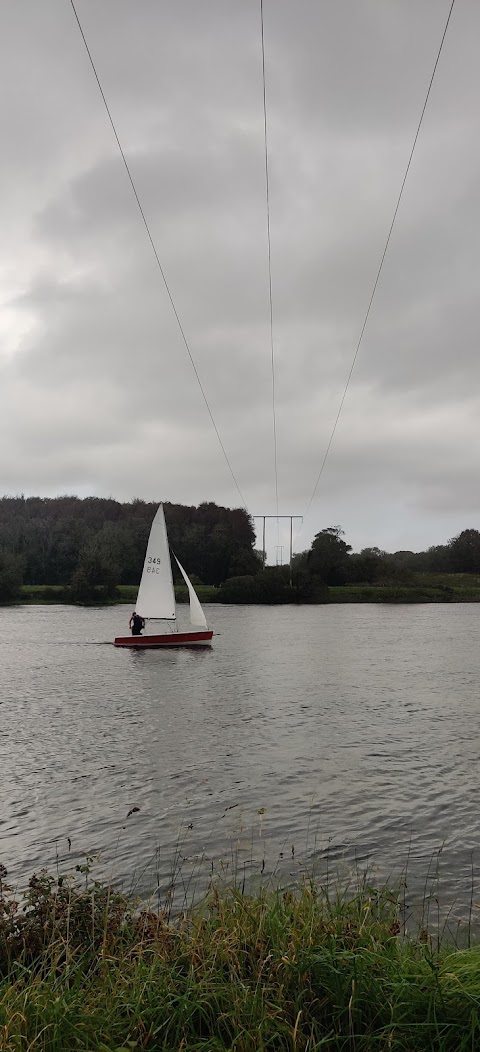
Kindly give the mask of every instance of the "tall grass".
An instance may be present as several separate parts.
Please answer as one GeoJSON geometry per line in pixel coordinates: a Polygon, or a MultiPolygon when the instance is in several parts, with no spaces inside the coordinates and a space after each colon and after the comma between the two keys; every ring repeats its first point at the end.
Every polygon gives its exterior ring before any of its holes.
{"type": "Polygon", "coordinates": [[[165,913],[140,908],[112,887],[90,881],[87,865],[83,882],[42,873],[31,880],[21,904],[14,900],[3,875],[0,890],[0,1049],[4,1052],[63,1052],[74,1048],[92,1052],[169,1049],[174,1050],[322,1050],[472,1050],[480,1047],[480,950],[475,947],[463,951],[439,944],[422,927],[415,937],[405,938],[400,897],[390,888],[374,889],[365,880],[354,890],[334,892],[306,881],[297,891],[257,892],[254,896],[212,885],[204,903],[170,921],[165,913]]]}

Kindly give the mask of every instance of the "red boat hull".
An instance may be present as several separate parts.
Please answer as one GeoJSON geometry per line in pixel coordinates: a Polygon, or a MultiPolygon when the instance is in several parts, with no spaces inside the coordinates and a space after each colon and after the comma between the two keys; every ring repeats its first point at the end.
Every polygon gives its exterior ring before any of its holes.
{"type": "Polygon", "coordinates": [[[115,638],[114,645],[120,647],[126,647],[140,649],[149,648],[172,647],[184,647],[211,646],[211,642],[213,634],[213,630],[205,630],[207,631],[169,633],[161,635],[140,635],[115,638]]]}

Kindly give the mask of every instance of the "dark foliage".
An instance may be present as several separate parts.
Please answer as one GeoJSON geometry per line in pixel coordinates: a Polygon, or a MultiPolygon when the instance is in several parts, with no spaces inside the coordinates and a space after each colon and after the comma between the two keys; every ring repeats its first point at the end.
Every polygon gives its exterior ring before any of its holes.
{"type": "Polygon", "coordinates": [[[85,863],[77,865],[75,875],[53,877],[44,870],[32,876],[20,903],[14,895],[12,887],[6,882],[7,870],[0,864],[0,976],[8,975],[13,964],[20,962],[31,967],[50,966],[52,957],[57,963],[76,951],[95,950],[107,950],[121,939],[135,939],[158,930],[163,923],[160,916],[147,913],[136,913],[134,904],[113,887],[89,879],[91,859],[87,859],[85,863]]]}
{"type": "Polygon", "coordinates": [[[328,585],[337,585],[345,583],[348,577],[348,561],[351,548],[342,538],[344,533],[339,526],[325,528],[315,536],[311,549],[307,556],[307,570],[310,575],[318,575],[328,585]]]}
{"type": "Polygon", "coordinates": [[[295,602],[304,603],[324,603],[329,601],[329,589],[319,574],[313,574],[308,572],[302,565],[293,570],[292,579],[292,584],[295,595],[295,602]]]}
{"type": "MultiPolygon", "coordinates": [[[[228,509],[207,501],[197,507],[164,503],[171,547],[189,573],[200,583],[222,587],[223,602],[281,603],[286,602],[322,602],[328,599],[328,586],[366,583],[395,588],[410,584],[416,574],[449,573],[480,574],[480,532],[472,527],[463,531],[446,544],[434,546],[423,552],[399,551],[390,554],[372,547],[353,554],[339,526],[322,529],[315,537],[310,550],[294,556],[291,587],[287,568],[267,567],[262,571],[261,557],[254,549],[255,537],[252,520],[244,509],[228,509]]],[[[112,599],[117,585],[137,585],[140,579],[149,531],[158,504],[137,499],[125,504],[111,499],[62,496],[53,499],[21,496],[0,498],[0,603],[15,600],[22,585],[65,587],[65,597],[84,604],[112,599]]]]}
{"type": "Polygon", "coordinates": [[[377,548],[365,548],[359,554],[353,553],[349,556],[347,567],[346,580],[353,583],[360,582],[372,583],[380,578],[385,571],[385,559],[386,553],[381,551],[377,548]]]}
{"type": "Polygon", "coordinates": [[[72,578],[69,593],[70,600],[83,604],[101,601],[107,601],[116,595],[116,585],[120,575],[120,568],[112,561],[104,547],[94,540],[81,551],[78,563],[72,578]]]}
{"type": "Polygon", "coordinates": [[[449,542],[451,569],[455,572],[480,573],[480,532],[474,529],[466,529],[449,542]]]}
{"type": "Polygon", "coordinates": [[[309,574],[302,570],[295,567],[292,577],[292,585],[290,585],[290,575],[288,566],[280,567],[267,567],[255,576],[240,576],[229,578],[221,587],[219,591],[219,601],[223,603],[240,604],[258,604],[273,605],[286,603],[307,602],[328,602],[328,588],[318,576],[309,574]]]}
{"type": "Polygon", "coordinates": [[[400,551],[391,554],[374,547],[364,549],[359,553],[351,553],[351,548],[343,540],[343,531],[337,526],[320,531],[314,539],[311,549],[294,557],[294,569],[303,576],[317,576],[329,585],[337,585],[361,583],[390,585],[394,587],[411,584],[418,574],[447,573],[480,574],[480,532],[475,529],[464,530],[445,545],[434,546],[424,552],[400,551]]]}
{"type": "Polygon", "coordinates": [[[225,603],[240,604],[244,603],[263,604],[280,604],[286,602],[292,602],[291,590],[289,586],[289,572],[288,567],[267,567],[254,576],[250,575],[238,576],[230,578],[222,585],[219,595],[219,601],[225,603]]]}
{"type": "Polygon", "coordinates": [[[10,602],[17,598],[20,592],[23,583],[24,561],[22,557],[11,552],[6,549],[0,549],[0,602],[10,602]]]}
{"type": "MultiPolygon", "coordinates": [[[[0,545],[10,556],[21,557],[25,568],[24,583],[39,585],[71,585],[73,595],[80,601],[91,601],[93,594],[109,596],[116,584],[139,584],[150,527],[158,504],[137,500],[123,504],[110,499],[63,496],[53,499],[21,496],[0,498],[0,545]]],[[[253,548],[255,537],[252,521],[244,509],[228,509],[209,502],[196,507],[164,503],[165,513],[171,546],[186,569],[204,583],[218,585],[228,577],[237,574],[256,574],[262,565],[253,548]]]]}

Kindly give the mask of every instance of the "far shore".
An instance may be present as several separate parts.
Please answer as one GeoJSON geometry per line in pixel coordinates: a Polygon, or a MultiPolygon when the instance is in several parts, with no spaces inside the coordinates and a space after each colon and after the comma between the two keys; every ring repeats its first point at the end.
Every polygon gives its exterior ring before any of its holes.
{"type": "MultiPolygon", "coordinates": [[[[347,584],[329,587],[323,602],[336,604],[349,603],[403,604],[438,603],[480,603],[480,578],[471,574],[417,574],[408,580],[347,584]]],[[[68,588],[62,585],[24,585],[16,602],[25,605],[63,604],[74,605],[69,597],[68,588]]],[[[138,585],[118,585],[115,596],[109,599],[108,604],[126,604],[134,606],[138,590],[138,585]]],[[[196,584],[195,588],[201,603],[223,603],[222,589],[214,586],[196,584]]],[[[187,587],[175,586],[176,601],[181,603],[189,601],[187,587]]],[[[294,587],[291,592],[291,599],[285,602],[297,605],[308,605],[298,601],[294,587]]],[[[105,600],[99,597],[98,605],[105,605],[105,600]]],[[[244,600],[241,605],[253,605],[244,600]]]]}

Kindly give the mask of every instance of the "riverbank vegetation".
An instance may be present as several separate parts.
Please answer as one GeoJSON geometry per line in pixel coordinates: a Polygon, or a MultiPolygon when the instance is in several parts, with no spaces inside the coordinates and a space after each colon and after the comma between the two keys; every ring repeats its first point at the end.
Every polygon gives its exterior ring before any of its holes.
{"type": "Polygon", "coordinates": [[[373,583],[354,583],[330,587],[328,591],[329,602],[338,603],[463,603],[480,602],[480,576],[467,574],[415,574],[408,580],[386,580],[373,583]]]}
{"type": "MultiPolygon", "coordinates": [[[[328,587],[320,581],[307,582],[306,587],[298,588],[294,578],[293,588],[289,586],[287,569],[280,572],[268,567],[265,575],[228,580],[220,588],[196,584],[196,590],[202,604],[215,602],[236,604],[321,603],[445,603],[480,602],[480,578],[469,574],[443,575],[416,574],[409,582],[387,581],[372,583],[355,583],[328,587]]],[[[72,603],[71,594],[68,588],[60,585],[52,586],[25,585],[18,590],[16,602],[28,604],[72,603]]],[[[119,604],[125,603],[134,608],[138,590],[138,585],[119,585],[107,600],[101,587],[94,589],[86,605],[119,604]]],[[[176,602],[188,603],[188,592],[185,586],[175,585],[176,602]]]]}
{"type": "Polygon", "coordinates": [[[480,948],[456,949],[422,927],[406,936],[403,900],[390,888],[361,887],[335,893],[309,882],[294,890],[248,894],[212,886],[204,902],[172,919],[167,910],[140,908],[113,887],[90,881],[86,865],[84,882],[42,873],[31,880],[25,896],[13,896],[5,870],[0,869],[0,1049],[4,1052],[61,1052],[74,1049],[95,1052],[146,1050],[234,1050],[249,1052],[260,1050],[371,1052],[372,1048],[394,1052],[464,1052],[480,1047],[480,948]]]}
{"type": "MultiPolygon", "coordinates": [[[[244,509],[227,509],[210,502],[196,507],[164,504],[171,546],[187,570],[203,601],[258,604],[346,602],[480,602],[480,531],[468,528],[444,545],[432,547],[423,552],[398,551],[390,554],[374,547],[353,553],[339,526],[323,528],[314,538],[310,549],[294,556],[291,575],[289,567],[263,567],[261,554],[254,549],[255,535],[252,519],[244,509]]],[[[66,497],[48,498],[0,498],[0,602],[67,602],[87,605],[114,602],[134,603],[150,528],[157,505],[138,500],[122,504],[111,499],[66,497]]],[[[177,575],[177,599],[182,602],[187,595],[182,579],[177,575]]]]}
{"type": "MultiPolygon", "coordinates": [[[[54,603],[67,604],[73,601],[68,586],[56,585],[23,585],[18,595],[18,599],[23,603],[32,604],[42,604],[54,603]]],[[[127,604],[134,607],[138,591],[138,585],[118,585],[106,600],[102,587],[95,588],[89,595],[88,602],[84,605],[127,604]]],[[[216,602],[218,597],[218,589],[213,586],[195,584],[196,590],[201,602],[216,602]]],[[[175,600],[180,603],[188,603],[188,591],[185,585],[175,585],[175,600]]]]}

